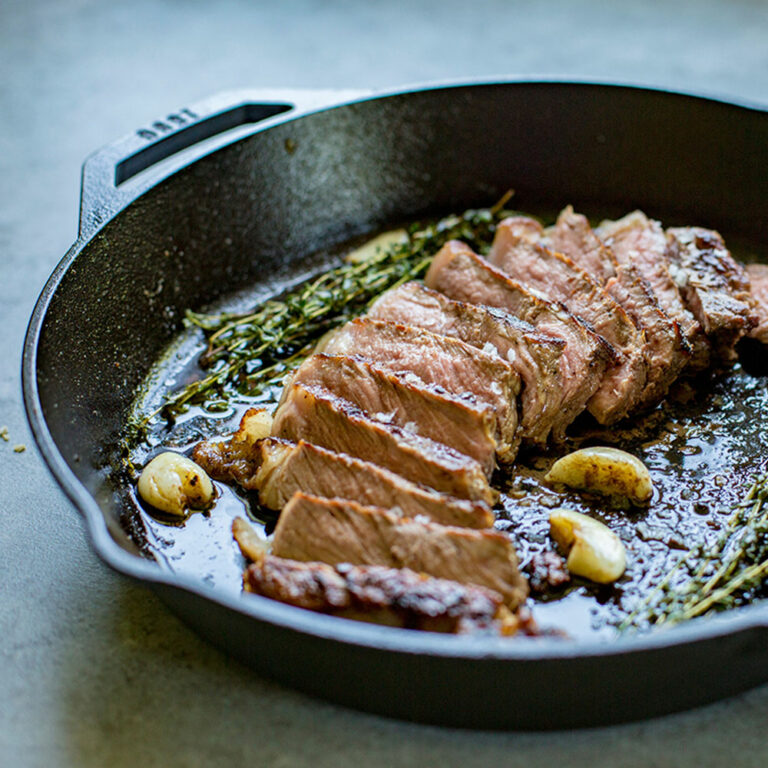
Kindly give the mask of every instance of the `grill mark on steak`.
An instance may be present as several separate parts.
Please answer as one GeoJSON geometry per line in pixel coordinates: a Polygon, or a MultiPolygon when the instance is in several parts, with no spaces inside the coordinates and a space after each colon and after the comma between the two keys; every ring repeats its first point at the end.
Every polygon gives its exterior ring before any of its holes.
{"type": "Polygon", "coordinates": [[[669,245],[668,253],[672,272],[686,305],[700,324],[708,338],[715,354],[720,361],[731,364],[738,358],[733,346],[758,322],[753,310],[754,303],[750,291],[749,276],[745,269],[733,259],[719,233],[700,227],[682,227],[667,229],[669,245]]]}
{"type": "Polygon", "coordinates": [[[526,217],[510,217],[498,225],[488,260],[515,280],[541,292],[551,299],[562,302],[573,314],[586,321],[601,336],[606,339],[615,353],[614,358],[607,368],[598,389],[588,402],[588,409],[599,423],[606,425],[615,423],[625,417],[640,398],[646,382],[645,340],[622,308],[583,270],[576,265],[568,256],[549,249],[537,242],[544,235],[539,223],[526,217]]]}
{"type": "Polygon", "coordinates": [[[557,441],[563,438],[567,427],[584,410],[587,402],[598,389],[608,360],[604,341],[558,303],[549,301],[513,280],[475,253],[463,243],[452,241],[445,245],[435,257],[425,279],[426,285],[452,298],[474,304],[487,305],[505,310],[545,332],[566,341],[564,352],[560,360],[563,388],[560,412],[553,426],[553,436],[557,441]]]}
{"type": "Polygon", "coordinates": [[[519,374],[523,385],[520,397],[521,413],[520,430],[523,441],[544,446],[557,416],[562,398],[563,384],[559,362],[565,346],[563,340],[538,331],[532,325],[496,308],[479,306],[451,299],[416,282],[410,282],[382,294],[370,308],[368,316],[375,319],[408,324],[434,333],[457,338],[474,347],[487,351],[491,348],[519,374]]]}
{"type": "MultiPolygon", "coordinates": [[[[438,386],[426,383],[412,373],[393,373],[371,363],[359,356],[337,356],[318,353],[309,357],[294,374],[293,383],[321,386],[353,404],[377,420],[387,422],[445,444],[478,461],[489,477],[495,468],[497,419],[493,410],[487,403],[480,403],[471,395],[455,395],[438,386]]],[[[506,454],[510,447],[502,444],[500,451],[506,454]]]]}
{"type": "Polygon", "coordinates": [[[443,444],[404,430],[394,425],[376,421],[350,403],[319,386],[306,386],[300,383],[286,383],[282,400],[275,413],[272,432],[273,436],[295,441],[303,439],[334,451],[347,453],[387,468],[414,482],[456,497],[494,503],[495,497],[481,464],[443,444]]]}
{"type": "Polygon", "coordinates": [[[755,303],[754,308],[757,324],[750,331],[748,335],[764,344],[768,344],[768,264],[753,263],[746,266],[747,273],[750,279],[750,291],[755,303]]]}
{"type": "Polygon", "coordinates": [[[396,568],[407,568],[436,577],[488,588],[498,592],[508,607],[515,610],[528,595],[527,582],[520,572],[514,547],[509,537],[499,532],[450,527],[401,516],[381,508],[361,505],[352,501],[314,497],[298,492],[292,497],[279,516],[273,539],[272,552],[276,556],[303,561],[320,561],[328,564],[379,565],[396,568]]]}
{"type": "Polygon", "coordinates": [[[659,222],[650,219],[640,211],[635,211],[618,220],[602,222],[595,232],[611,248],[620,264],[632,264],[647,282],[665,313],[677,322],[683,336],[690,345],[691,351],[688,368],[696,372],[708,367],[710,360],[710,346],[699,322],[685,306],[670,269],[667,238],[659,222]]]}
{"type": "Polygon", "coordinates": [[[650,286],[638,271],[628,255],[625,264],[619,264],[613,251],[598,238],[585,216],[575,213],[569,205],[560,214],[555,225],[546,231],[545,243],[563,253],[588,272],[625,311],[645,337],[644,353],[647,363],[646,385],[636,406],[641,409],[656,405],[666,396],[670,387],[688,363],[691,353],[689,345],[682,335],[678,324],[664,312],[650,286]]]}
{"type": "Polygon", "coordinates": [[[399,510],[408,517],[425,516],[436,522],[452,526],[475,528],[488,528],[493,525],[494,517],[488,505],[481,501],[462,500],[424,488],[383,467],[343,453],[338,453],[301,440],[296,443],[275,438],[268,438],[260,442],[261,462],[255,480],[261,503],[271,509],[281,510],[296,491],[328,498],[334,497],[353,500],[363,504],[399,510]]]}
{"type": "Polygon", "coordinates": [[[515,459],[520,440],[516,400],[520,387],[520,379],[510,364],[497,356],[472,347],[457,339],[431,333],[425,330],[401,324],[363,318],[359,318],[348,323],[324,340],[316,351],[336,355],[359,355],[386,370],[393,372],[411,372],[423,382],[441,387],[449,393],[474,396],[478,402],[490,405],[496,414],[497,426],[498,460],[507,464],[515,459]]]}
{"type": "Polygon", "coordinates": [[[304,562],[267,555],[259,561],[249,565],[244,574],[244,588],[248,591],[298,607],[336,616],[407,629],[458,634],[486,633],[509,635],[516,631],[518,622],[503,604],[501,596],[492,590],[422,575],[411,570],[377,566],[329,565],[317,562],[304,562]]]}

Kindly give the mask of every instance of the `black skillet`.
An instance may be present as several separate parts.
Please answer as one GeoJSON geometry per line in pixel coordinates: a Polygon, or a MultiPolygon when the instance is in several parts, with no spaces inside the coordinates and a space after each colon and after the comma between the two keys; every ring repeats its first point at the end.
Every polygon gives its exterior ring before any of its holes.
{"type": "Polygon", "coordinates": [[[126,508],[109,484],[104,467],[137,389],[151,365],[178,330],[185,308],[200,308],[247,285],[300,270],[303,256],[393,222],[490,203],[512,186],[519,209],[555,209],[566,200],[580,209],[619,214],[638,206],[663,219],[697,222],[758,246],[768,238],[768,115],[764,108],[641,88],[549,82],[495,82],[423,88],[374,97],[343,93],[233,93],[167,116],[93,155],[84,165],[80,235],[47,283],[32,316],[24,349],[23,384],[27,413],[42,454],[61,486],[83,515],[96,552],[114,569],[151,584],[168,606],[205,637],[268,676],[318,696],[364,710],[418,721],[463,727],[540,729],[598,725],[657,715],[713,701],[768,680],[768,604],[757,604],[659,633],[606,642],[452,637],[384,628],[318,615],[254,596],[243,597],[207,587],[204,581],[175,574],[138,552],[120,521],[126,508]]]}

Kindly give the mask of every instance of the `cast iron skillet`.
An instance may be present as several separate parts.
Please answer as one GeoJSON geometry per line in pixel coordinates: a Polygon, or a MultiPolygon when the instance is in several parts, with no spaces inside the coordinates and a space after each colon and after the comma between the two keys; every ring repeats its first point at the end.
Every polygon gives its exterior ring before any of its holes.
{"type": "Polygon", "coordinates": [[[178,329],[185,308],[199,308],[243,286],[301,268],[302,256],[392,222],[489,203],[511,186],[519,209],[555,208],[567,201],[581,209],[620,214],[639,206],[660,218],[717,226],[724,234],[759,243],[768,237],[768,116],[764,108],[641,88],[550,82],[494,82],[413,89],[386,95],[235,93],[172,114],[91,156],[84,166],[80,235],[46,285],[31,318],[23,357],[23,384],[27,413],[38,444],[53,474],[83,516],[96,551],[113,569],[151,584],[170,608],[204,636],[264,674],[300,689],[359,709],[418,721],[463,727],[540,729],[598,725],[657,715],[715,700],[768,680],[768,604],[758,604],[660,633],[605,642],[524,641],[446,636],[384,628],[318,615],[255,596],[223,594],[194,579],[173,574],[138,552],[120,525],[121,505],[102,469],[140,381],[178,329]]]}

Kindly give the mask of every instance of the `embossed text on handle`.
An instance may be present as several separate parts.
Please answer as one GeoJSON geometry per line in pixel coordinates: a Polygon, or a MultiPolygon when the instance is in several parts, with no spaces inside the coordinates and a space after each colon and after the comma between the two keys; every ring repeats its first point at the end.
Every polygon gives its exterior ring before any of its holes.
{"type": "Polygon", "coordinates": [[[173,113],[167,115],[165,119],[154,121],[150,126],[139,129],[136,133],[141,138],[147,141],[152,141],[190,124],[198,119],[198,115],[189,109],[185,108],[173,113]]]}

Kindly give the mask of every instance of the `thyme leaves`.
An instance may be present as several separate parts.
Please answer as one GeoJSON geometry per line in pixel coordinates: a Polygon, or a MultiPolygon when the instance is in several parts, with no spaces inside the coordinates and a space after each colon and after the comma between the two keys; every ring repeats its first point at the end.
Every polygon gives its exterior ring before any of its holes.
{"type": "Polygon", "coordinates": [[[735,505],[732,514],[713,545],[699,544],[686,553],[675,565],[635,611],[622,623],[621,629],[648,625],[659,626],[671,626],[686,620],[716,612],[742,604],[763,589],[768,577],[768,471],[764,468],[753,481],[743,499],[735,505]]]}

